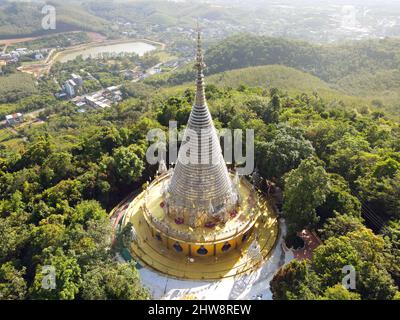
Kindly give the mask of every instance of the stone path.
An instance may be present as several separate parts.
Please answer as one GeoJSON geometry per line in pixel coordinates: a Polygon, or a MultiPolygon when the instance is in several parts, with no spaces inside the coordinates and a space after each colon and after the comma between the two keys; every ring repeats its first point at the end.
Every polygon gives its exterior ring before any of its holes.
{"type": "Polygon", "coordinates": [[[294,251],[294,253],[295,259],[300,260],[307,260],[305,259],[311,260],[313,255],[313,251],[321,244],[321,240],[313,233],[307,230],[303,230],[299,235],[304,241],[305,244],[303,248],[294,251]]]}

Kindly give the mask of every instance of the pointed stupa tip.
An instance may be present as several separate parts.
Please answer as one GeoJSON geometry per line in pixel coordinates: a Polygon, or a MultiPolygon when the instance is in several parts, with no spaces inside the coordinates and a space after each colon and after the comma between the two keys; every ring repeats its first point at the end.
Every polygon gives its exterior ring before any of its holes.
{"type": "MultiPolygon", "coordinates": [[[[168,190],[170,196],[169,201],[171,212],[181,212],[190,216],[186,223],[191,227],[196,228],[203,223],[204,214],[213,215],[214,210],[220,212],[223,208],[227,208],[227,203],[226,199],[233,199],[235,195],[232,186],[232,182],[226,165],[224,160],[218,135],[213,123],[212,118],[207,105],[205,96],[204,73],[203,75],[204,65],[201,42],[201,35],[198,31],[197,38],[197,55],[195,64],[197,76],[196,79],[196,97],[192,107],[191,113],[188,121],[187,128],[196,132],[198,138],[187,140],[183,139],[182,145],[188,145],[184,148],[180,148],[178,157],[175,169],[169,181],[168,190]],[[188,149],[194,154],[190,156],[190,161],[186,161],[188,149]]],[[[184,133],[189,137],[189,130],[184,133]]]]}
{"type": "Polygon", "coordinates": [[[197,31],[197,51],[196,62],[195,66],[197,70],[196,91],[196,105],[199,106],[205,106],[206,104],[205,93],[204,72],[205,65],[204,60],[202,49],[201,38],[201,31],[199,26],[198,24],[197,31]]]}

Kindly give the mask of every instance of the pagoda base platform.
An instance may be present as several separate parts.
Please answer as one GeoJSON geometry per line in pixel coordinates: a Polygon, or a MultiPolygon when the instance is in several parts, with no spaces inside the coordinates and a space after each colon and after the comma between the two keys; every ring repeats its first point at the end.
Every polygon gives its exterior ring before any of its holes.
{"type": "MultiPolygon", "coordinates": [[[[216,250],[221,250],[222,243],[217,244],[211,242],[203,244],[209,254],[202,256],[191,253],[192,249],[198,249],[195,243],[187,243],[180,241],[183,250],[179,252],[173,246],[174,240],[162,238],[155,234],[154,226],[150,224],[143,210],[145,199],[149,200],[149,191],[145,191],[139,195],[128,198],[115,209],[112,214],[114,218],[116,231],[121,230],[130,222],[135,230],[135,238],[128,249],[135,260],[144,266],[164,275],[179,279],[202,280],[216,280],[241,275],[256,270],[270,255],[276,244],[279,234],[279,225],[275,212],[267,199],[260,197],[259,201],[257,218],[251,226],[245,233],[236,234],[228,239],[224,239],[224,243],[230,243],[231,247],[229,251],[222,254],[215,254],[216,250]]],[[[156,202],[162,201],[158,188],[152,188],[155,192],[154,197],[159,198],[156,202]]]]}

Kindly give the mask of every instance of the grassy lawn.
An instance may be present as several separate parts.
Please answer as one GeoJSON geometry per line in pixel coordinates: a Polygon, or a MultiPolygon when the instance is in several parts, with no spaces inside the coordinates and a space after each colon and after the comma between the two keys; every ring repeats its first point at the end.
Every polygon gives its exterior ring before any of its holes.
{"type": "Polygon", "coordinates": [[[161,62],[165,62],[173,60],[177,58],[177,57],[165,51],[157,50],[158,51],[154,52],[154,56],[158,57],[159,58],[161,62]]]}
{"type": "Polygon", "coordinates": [[[4,76],[0,76],[0,103],[14,102],[22,98],[36,93],[35,82],[34,78],[31,75],[23,73],[14,73],[9,75],[4,76]]]}
{"type": "Polygon", "coordinates": [[[12,132],[10,128],[5,128],[0,130],[0,146],[10,149],[15,151],[20,150],[23,148],[24,141],[16,134],[12,132]]]}

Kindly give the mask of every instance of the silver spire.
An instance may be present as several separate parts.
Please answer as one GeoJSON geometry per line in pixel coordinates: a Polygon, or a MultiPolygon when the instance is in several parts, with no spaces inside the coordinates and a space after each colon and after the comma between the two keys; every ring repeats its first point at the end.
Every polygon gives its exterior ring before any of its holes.
{"type": "Polygon", "coordinates": [[[196,67],[197,71],[197,86],[196,99],[190,115],[175,169],[170,181],[168,190],[170,197],[169,203],[170,207],[170,212],[182,212],[190,216],[184,220],[192,227],[197,227],[203,223],[203,213],[210,215],[210,210],[219,212],[224,208],[229,210],[232,205],[226,205],[234,202],[235,194],[232,187],[232,183],[223,156],[218,135],[216,131],[206,102],[204,88],[204,63],[201,45],[201,35],[198,31],[196,67]],[[190,150],[190,160],[198,160],[196,161],[183,161],[187,156],[187,150],[190,150]],[[187,139],[189,133],[196,135],[187,139]]]}
{"type": "Polygon", "coordinates": [[[202,50],[201,37],[201,32],[199,27],[198,25],[197,47],[197,51],[196,62],[195,67],[197,71],[196,90],[196,98],[195,102],[196,106],[205,106],[206,102],[205,95],[204,71],[205,66],[204,59],[202,50]]]}

